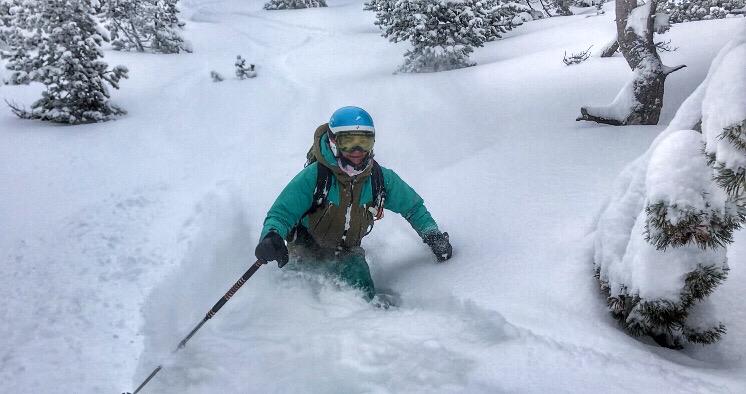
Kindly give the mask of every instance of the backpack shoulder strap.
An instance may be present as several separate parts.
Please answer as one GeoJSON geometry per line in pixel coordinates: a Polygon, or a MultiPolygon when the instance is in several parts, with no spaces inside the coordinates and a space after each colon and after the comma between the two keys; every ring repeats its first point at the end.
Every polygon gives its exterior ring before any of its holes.
{"type": "Polygon", "coordinates": [[[316,185],[314,191],[312,204],[308,211],[304,215],[304,217],[313,213],[321,207],[323,206],[324,202],[327,198],[330,189],[331,189],[333,178],[331,170],[317,161],[317,174],[316,185]]]}
{"type": "Polygon", "coordinates": [[[371,176],[373,203],[372,207],[375,207],[376,211],[373,218],[376,220],[383,218],[386,195],[385,185],[383,173],[380,165],[374,159],[371,176]]]}
{"type": "MultiPolygon", "coordinates": [[[[304,218],[313,213],[322,207],[327,197],[333,181],[332,176],[332,172],[325,166],[317,162],[317,172],[316,183],[313,194],[311,206],[301,217],[299,220],[289,232],[287,238],[287,242],[295,242],[305,236],[301,227],[301,222],[304,218]]],[[[311,166],[314,162],[309,162],[305,167],[311,166]]]]}

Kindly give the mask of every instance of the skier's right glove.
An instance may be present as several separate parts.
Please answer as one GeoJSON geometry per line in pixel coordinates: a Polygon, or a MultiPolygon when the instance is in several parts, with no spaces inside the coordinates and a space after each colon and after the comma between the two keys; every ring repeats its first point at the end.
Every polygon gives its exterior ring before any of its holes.
{"type": "Polygon", "coordinates": [[[449,241],[449,236],[447,232],[442,233],[437,231],[426,234],[423,238],[423,242],[427,244],[431,249],[435,255],[438,262],[443,262],[451,258],[452,254],[452,247],[449,241]]]}
{"type": "Polygon", "coordinates": [[[288,250],[282,237],[276,232],[276,231],[271,230],[264,236],[255,249],[255,256],[259,259],[268,262],[277,260],[278,266],[281,268],[288,262],[289,258],[288,250]]]}

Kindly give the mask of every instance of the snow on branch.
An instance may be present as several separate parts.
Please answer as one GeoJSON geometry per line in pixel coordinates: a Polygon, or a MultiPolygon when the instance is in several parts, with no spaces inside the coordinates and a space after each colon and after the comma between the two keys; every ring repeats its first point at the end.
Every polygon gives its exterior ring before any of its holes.
{"type": "Polygon", "coordinates": [[[617,37],[615,36],[612,40],[607,43],[602,49],[599,54],[599,56],[603,58],[606,57],[611,57],[619,50],[619,46],[617,37]]]}

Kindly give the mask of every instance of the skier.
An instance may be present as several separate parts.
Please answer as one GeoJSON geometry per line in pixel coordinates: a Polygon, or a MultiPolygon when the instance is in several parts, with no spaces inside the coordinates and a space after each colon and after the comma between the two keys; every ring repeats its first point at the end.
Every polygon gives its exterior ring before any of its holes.
{"type": "Polygon", "coordinates": [[[344,283],[361,291],[368,302],[373,300],[376,293],[360,240],[372,230],[374,221],[383,217],[384,208],[402,215],[432,250],[439,262],[448,260],[452,254],[452,247],[447,233],[441,232],[425,206],[421,197],[392,170],[381,167],[374,159],[375,128],[371,117],[364,109],[356,107],[343,107],[334,112],[329,121],[316,129],[313,146],[309,152],[306,167],[294,177],[277,198],[266,217],[260,241],[255,250],[256,258],[266,261],[277,261],[282,268],[292,254],[298,268],[320,269],[335,276],[344,283]],[[284,240],[288,241],[289,251],[284,240]]]}

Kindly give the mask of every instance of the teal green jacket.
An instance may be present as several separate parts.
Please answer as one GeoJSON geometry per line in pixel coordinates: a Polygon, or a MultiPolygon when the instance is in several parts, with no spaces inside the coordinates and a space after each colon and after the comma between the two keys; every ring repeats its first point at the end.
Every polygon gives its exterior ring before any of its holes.
{"type": "MultiPolygon", "coordinates": [[[[289,232],[298,222],[307,226],[307,218],[302,218],[311,206],[318,173],[318,165],[324,165],[316,161],[305,168],[293,178],[280,194],[267,214],[261,235],[261,239],[272,229],[276,230],[283,238],[287,238],[289,232]]],[[[392,170],[382,167],[386,195],[385,208],[391,211],[402,215],[421,237],[432,232],[439,231],[436,223],[426,208],[423,199],[405,182],[392,170]]],[[[336,160],[328,143],[328,138],[325,134],[321,140],[321,151],[327,164],[336,166],[336,160]]],[[[366,180],[361,194],[359,203],[363,205],[371,203],[373,198],[372,181],[370,175],[366,180]]],[[[327,198],[330,203],[340,206],[340,199],[338,182],[333,182],[327,198]]]]}

